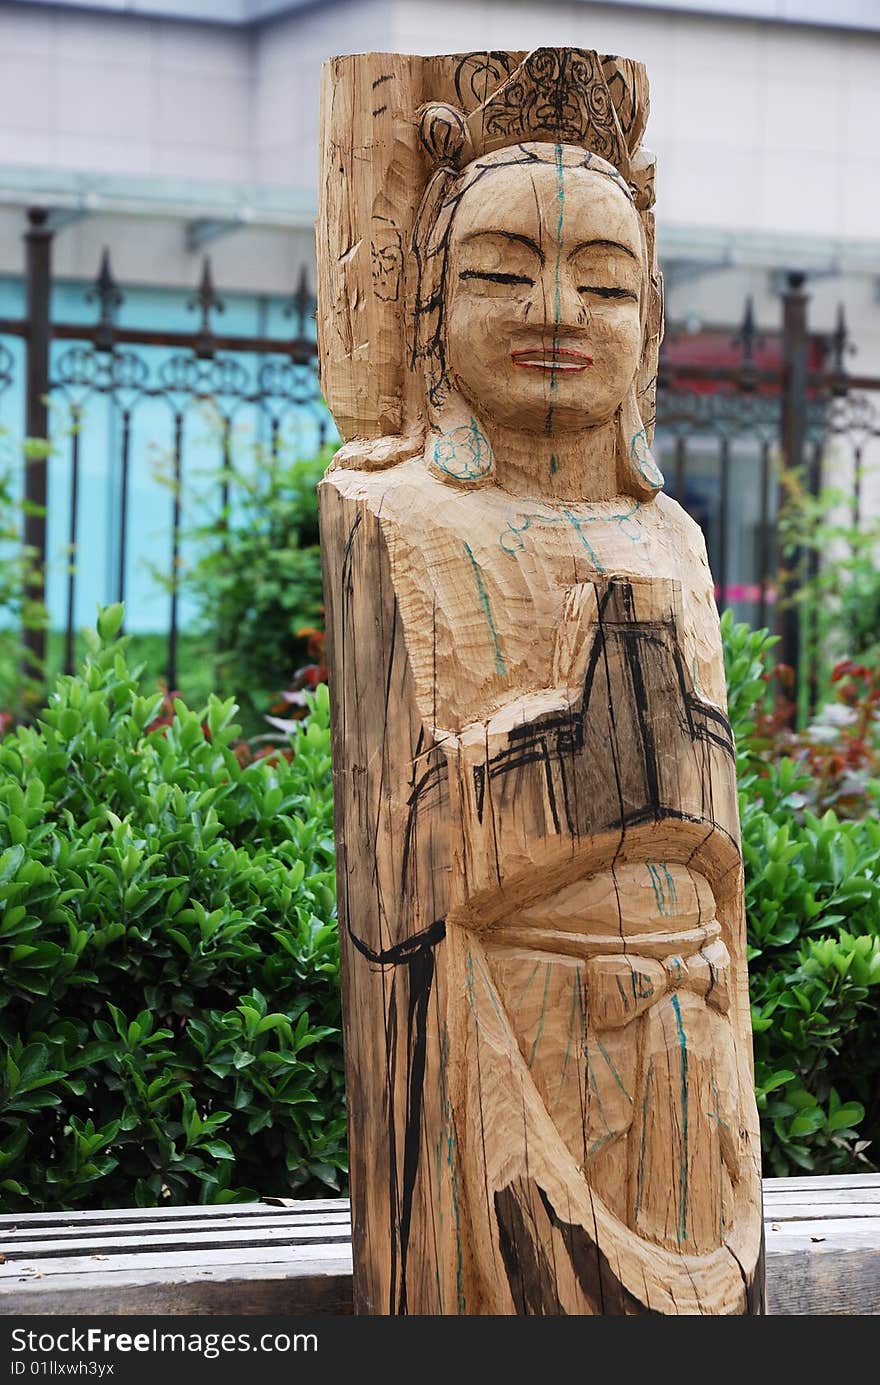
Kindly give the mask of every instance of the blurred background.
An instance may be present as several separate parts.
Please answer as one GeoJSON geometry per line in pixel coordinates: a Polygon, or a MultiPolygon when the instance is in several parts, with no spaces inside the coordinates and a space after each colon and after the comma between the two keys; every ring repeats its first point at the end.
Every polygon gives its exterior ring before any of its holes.
{"type": "MultiPolygon", "coordinates": [[[[707,534],[720,603],[759,626],[773,621],[779,598],[780,457],[813,494],[836,485],[856,521],[877,511],[880,496],[870,466],[880,368],[880,160],[875,135],[880,79],[880,7],[872,0],[616,0],[164,0],[99,0],[88,6],[49,0],[0,4],[0,416],[10,446],[44,431],[46,404],[53,451],[27,468],[30,500],[48,511],[29,520],[29,539],[46,558],[51,661],[71,664],[77,628],[93,620],[96,603],[125,598],[128,630],[171,640],[166,675],[179,682],[179,646],[199,604],[184,579],[195,554],[193,533],[229,511],[231,473],[257,473],[268,457],[313,455],[336,435],[320,400],[314,360],[314,250],[320,65],[333,52],[373,49],[431,52],[573,44],[640,58],[648,65],[653,102],[646,142],[658,155],[657,215],[668,308],[657,449],[670,488],[700,521],[707,534]],[[26,361],[25,321],[37,336],[26,361]]],[[[784,655],[796,663],[801,635],[790,621],[784,655]]]]}

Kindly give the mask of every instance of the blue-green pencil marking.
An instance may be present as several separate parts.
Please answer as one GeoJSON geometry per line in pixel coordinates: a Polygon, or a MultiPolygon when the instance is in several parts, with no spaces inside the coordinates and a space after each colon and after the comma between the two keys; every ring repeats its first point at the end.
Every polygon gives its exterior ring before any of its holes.
{"type": "Polygon", "coordinates": [[[601,1054],[613,1076],[618,1087],[626,1098],[630,1105],[632,1105],[632,1098],[624,1085],[617,1069],[604,1045],[597,1037],[597,1045],[601,1054]]]}
{"type": "Polygon", "coordinates": [[[665,876],[667,885],[669,898],[673,907],[677,905],[677,891],[675,881],[669,870],[666,862],[661,862],[660,866],[665,876]]]}
{"type": "MultiPolygon", "coordinates": [[[[496,996],[496,990],[494,982],[486,972],[482,965],[478,962],[478,966],[480,974],[485,984],[492,1005],[497,1017],[504,1024],[508,1023],[506,1017],[500,1008],[496,996]]],[[[472,954],[469,954],[468,960],[470,965],[472,959],[472,954]]]]}
{"type": "Polygon", "coordinates": [[[534,1060],[543,1032],[545,1020],[546,1005],[551,977],[551,963],[546,964],[545,978],[539,1022],[531,1049],[528,1062],[530,1069],[534,1060]]]}
{"type": "Polygon", "coordinates": [[[587,539],[581,528],[581,520],[569,509],[565,508],[562,512],[564,516],[568,519],[581,541],[598,573],[604,573],[605,570],[598,556],[587,539]]]}
{"type": "Polygon", "coordinates": [[[612,1128],[609,1122],[602,1102],[589,1053],[585,1047],[585,1053],[587,1065],[587,1076],[588,1090],[592,1092],[595,1098],[599,1113],[608,1132],[612,1134],[612,1128]]]}
{"type": "Polygon", "coordinates": [[[479,596],[492,638],[494,650],[496,672],[503,675],[507,673],[507,666],[501,649],[499,635],[494,619],[488,594],[478,565],[470,545],[465,543],[465,548],[472,566],[479,596]]]}
{"type": "Polygon", "coordinates": [[[665,862],[656,863],[646,862],[646,867],[650,877],[658,910],[661,916],[666,916],[677,904],[677,893],[675,881],[665,862]]]}
{"type": "MultiPolygon", "coordinates": [[[[563,147],[558,143],[555,147],[555,156],[557,179],[557,197],[556,256],[554,270],[554,325],[553,348],[555,353],[559,346],[558,328],[561,321],[561,280],[560,269],[561,265],[565,191],[564,180],[563,147]]],[[[555,369],[550,372],[550,385],[551,401],[548,408],[545,425],[545,431],[549,436],[553,430],[553,398],[558,390],[558,377],[555,369]]]]}
{"type": "Polygon", "coordinates": [[[602,1148],[607,1145],[612,1141],[617,1138],[616,1132],[610,1132],[599,1138],[590,1145],[586,1152],[588,1157],[592,1157],[595,1154],[602,1148]]]}
{"type": "Polygon", "coordinates": [[[649,1065],[646,1078],[645,1091],[641,1107],[641,1132],[640,1149],[637,1176],[637,1186],[634,1213],[634,1218],[637,1219],[640,1211],[643,1190],[645,1157],[646,1153],[647,1115],[653,1078],[653,1061],[649,1065]]]}
{"type": "Polygon", "coordinates": [[[531,971],[528,976],[520,994],[520,1005],[524,1000],[525,996],[536,974],[538,969],[541,964],[540,961],[536,961],[531,971]]]}
{"type": "Polygon", "coordinates": [[[574,1034],[575,1009],[579,1007],[580,976],[576,973],[573,979],[572,996],[572,1001],[569,1019],[567,1042],[557,1095],[554,1104],[554,1110],[561,1098],[571,1052],[574,1034]]]}
{"type": "Polygon", "coordinates": [[[681,1054],[681,1104],[682,1116],[681,1139],[680,1183],[678,1217],[678,1242],[683,1242],[687,1235],[687,1191],[688,1169],[688,1089],[687,1084],[688,1070],[687,1041],[682,1019],[678,995],[673,993],[671,1001],[676,1017],[677,1033],[681,1054]]]}
{"type": "Polygon", "coordinates": [[[665,916],[666,912],[666,904],[663,885],[656,868],[653,863],[646,862],[646,866],[652,886],[656,904],[658,911],[661,916],[665,916]]]}
{"type": "MultiPolygon", "coordinates": [[[[557,202],[558,208],[556,233],[557,239],[557,251],[554,276],[555,280],[555,293],[554,312],[555,322],[557,327],[561,320],[561,294],[560,271],[564,217],[564,201],[565,197],[564,182],[563,147],[558,143],[555,147],[555,154],[557,177],[557,202]]],[[[554,338],[554,345],[558,344],[558,340],[554,338]]]]}

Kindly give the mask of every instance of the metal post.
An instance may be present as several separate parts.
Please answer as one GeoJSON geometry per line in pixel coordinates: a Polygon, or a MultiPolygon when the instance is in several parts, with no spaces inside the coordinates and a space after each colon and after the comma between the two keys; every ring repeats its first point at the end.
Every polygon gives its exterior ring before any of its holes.
{"type": "MultiPolygon", "coordinates": [[[[51,264],[52,231],[47,209],[32,208],[27,212],[29,228],[25,234],[26,260],[26,316],[27,320],[25,429],[27,438],[46,443],[48,436],[51,264]]],[[[44,572],[47,554],[47,459],[44,454],[25,459],[24,488],[26,511],[24,521],[24,542],[35,562],[35,569],[28,587],[29,600],[42,605],[45,598],[44,572]]],[[[43,677],[46,648],[46,628],[41,624],[36,628],[24,628],[23,641],[28,654],[27,669],[31,677],[43,677]]]]}
{"type": "MultiPolygon", "coordinates": [[[[789,496],[785,483],[786,474],[803,467],[806,431],[808,346],[807,307],[809,296],[804,289],[806,274],[797,271],[787,273],[783,299],[783,388],[781,430],[782,452],[782,472],[780,478],[780,510],[789,496]]],[[[796,672],[796,689],[800,687],[799,671],[802,639],[800,606],[794,600],[803,579],[804,551],[799,547],[780,562],[778,632],[781,636],[780,659],[796,672]]]]}

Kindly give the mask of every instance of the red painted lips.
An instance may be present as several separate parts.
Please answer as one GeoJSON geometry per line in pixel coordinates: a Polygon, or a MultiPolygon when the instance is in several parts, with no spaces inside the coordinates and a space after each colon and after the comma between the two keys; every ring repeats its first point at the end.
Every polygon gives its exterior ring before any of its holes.
{"type": "Polygon", "coordinates": [[[538,347],[515,350],[510,354],[514,365],[528,369],[561,372],[581,372],[593,364],[593,357],[586,353],[571,348],[553,347],[538,347]]]}

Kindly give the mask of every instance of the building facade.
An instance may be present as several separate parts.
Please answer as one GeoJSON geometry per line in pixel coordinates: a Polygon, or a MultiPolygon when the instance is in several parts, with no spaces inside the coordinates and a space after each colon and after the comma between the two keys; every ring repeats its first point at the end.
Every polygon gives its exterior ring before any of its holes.
{"type": "MultiPolygon", "coordinates": [[[[51,215],[57,312],[74,313],[107,245],[116,277],[129,293],[119,321],[183,310],[181,293],[196,284],[205,252],[234,320],[264,326],[313,260],[312,228],[317,200],[318,91],[321,62],[334,53],[382,49],[422,53],[567,44],[623,53],[647,63],[653,110],[645,142],[658,153],[657,215],[670,325],[695,339],[734,333],[750,296],[758,328],[771,335],[779,329],[781,276],[794,269],[806,272],[813,332],[832,333],[839,303],[845,306],[859,373],[880,375],[880,156],[874,130],[880,86],[880,10],[872,0],[623,0],[602,4],[576,0],[118,0],[89,7],[27,0],[0,8],[0,316],[22,306],[22,234],[27,206],[46,207],[51,215]]],[[[728,554],[732,600],[746,580],[759,519],[747,454],[733,477],[740,517],[728,554]]],[[[110,534],[76,613],[89,620],[119,557],[110,534]]],[[[691,499],[698,510],[718,481],[715,450],[693,448],[691,499]]],[[[113,469],[97,448],[89,460],[95,497],[104,489],[108,517],[115,504],[113,469]]],[[[140,479],[139,512],[159,531],[165,513],[145,478],[140,479]]],[[[133,603],[147,612],[147,580],[138,557],[132,559],[133,603]]],[[[67,522],[60,466],[55,482],[56,549],[67,522]]],[[[880,509],[880,489],[867,467],[863,481],[865,505],[880,509]]],[[[0,417],[12,433],[20,400],[9,390],[0,417]]]]}

